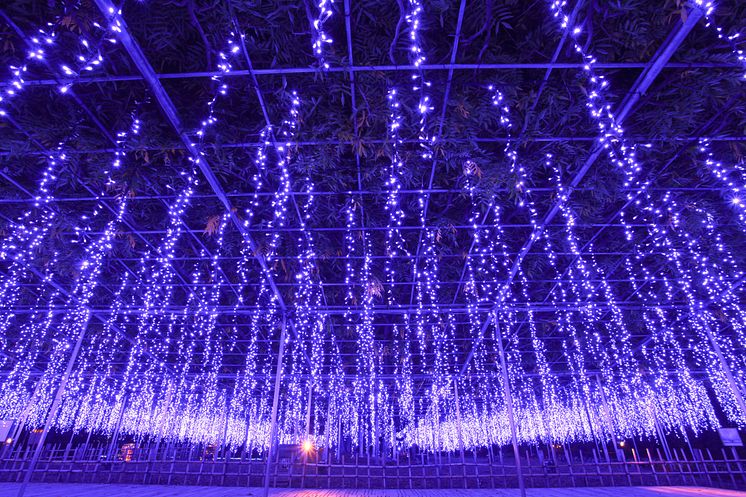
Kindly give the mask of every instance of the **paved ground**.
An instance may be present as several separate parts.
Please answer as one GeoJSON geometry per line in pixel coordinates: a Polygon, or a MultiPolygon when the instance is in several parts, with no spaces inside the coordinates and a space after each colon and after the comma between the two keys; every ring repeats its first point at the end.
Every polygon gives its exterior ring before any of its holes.
{"type": "MultiPolygon", "coordinates": [[[[263,497],[262,489],[256,488],[181,486],[81,484],[57,484],[40,483],[29,485],[23,497],[263,497]]],[[[527,497],[746,497],[746,492],[702,487],[587,487],[575,488],[527,489],[527,497]]],[[[270,497],[519,497],[518,489],[491,489],[405,490],[301,489],[271,489],[270,497]]],[[[0,483],[0,497],[16,497],[21,484],[7,483],[0,483]]]]}

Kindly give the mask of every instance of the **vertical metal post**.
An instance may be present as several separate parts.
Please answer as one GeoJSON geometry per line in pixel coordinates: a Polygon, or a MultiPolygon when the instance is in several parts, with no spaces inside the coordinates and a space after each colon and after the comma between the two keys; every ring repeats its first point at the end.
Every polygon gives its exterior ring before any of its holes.
{"type": "Polygon", "coordinates": [[[496,337],[499,350],[499,355],[503,378],[503,386],[509,422],[510,423],[512,443],[518,476],[518,482],[521,497],[526,497],[526,490],[521,465],[521,461],[518,444],[513,407],[513,401],[512,394],[510,390],[509,376],[507,366],[499,323],[495,313],[492,316],[496,332],[496,337]]]}
{"type": "Polygon", "coordinates": [[[729,383],[736,401],[741,410],[742,415],[746,417],[746,403],[744,400],[743,393],[737,383],[730,367],[726,360],[709,324],[706,321],[702,320],[703,326],[714,350],[721,364],[724,373],[729,383]]]}
{"type": "MultiPolygon", "coordinates": [[[[392,449],[391,448],[392,458],[396,461],[397,467],[399,463],[399,458],[396,441],[396,434],[394,421],[393,412],[390,418],[391,445],[392,449]]],[[[398,471],[396,476],[398,477],[398,471]]]]}
{"type": "Polygon", "coordinates": [[[305,430],[307,439],[310,435],[311,426],[311,408],[313,397],[312,399],[313,389],[312,383],[309,387],[307,403],[306,418],[306,423],[305,430]]]}
{"type": "Polygon", "coordinates": [[[271,467],[275,444],[275,440],[277,437],[277,422],[279,398],[282,375],[283,360],[286,336],[286,317],[283,315],[281,330],[279,349],[274,389],[273,406],[272,405],[270,434],[267,458],[263,496],[268,497],[270,480],[271,467]]]}
{"type": "Polygon", "coordinates": [[[331,394],[328,398],[327,412],[324,425],[324,436],[325,440],[324,445],[324,459],[327,464],[331,464],[331,443],[330,439],[331,425],[331,394]]]}
{"type": "Polygon", "coordinates": [[[654,423],[657,434],[663,448],[665,455],[670,462],[672,459],[672,454],[666,438],[665,437],[665,433],[654,411],[653,410],[654,423]]]}
{"type": "MultiPolygon", "coordinates": [[[[305,440],[310,440],[311,418],[311,407],[312,401],[313,385],[309,385],[306,414],[305,435],[305,440]]],[[[309,454],[304,451],[303,456],[303,461],[307,463],[309,454]]],[[[305,467],[304,469],[304,475],[305,473],[305,467]]]]}
{"type": "MultiPolygon", "coordinates": [[[[454,385],[455,403],[457,419],[457,431],[459,442],[461,465],[461,470],[464,488],[467,488],[466,470],[465,461],[465,453],[463,439],[463,432],[461,410],[458,383],[458,377],[456,377],[454,381],[454,385]]],[[[491,463],[490,461],[490,472],[491,470],[491,463]]]]}
{"type": "Polygon", "coordinates": [[[89,311],[80,331],[70,356],[64,373],[61,378],[53,401],[47,416],[44,427],[23,481],[17,495],[19,497],[23,497],[36,465],[43,449],[45,440],[48,433],[55,418],[63,397],[65,389],[84,339],[90,319],[91,315],[89,311]]]}
{"type": "Polygon", "coordinates": [[[166,393],[166,396],[164,404],[166,412],[162,414],[161,419],[159,423],[157,435],[158,438],[164,438],[164,427],[168,420],[167,415],[169,411],[169,406],[171,405],[173,394],[174,388],[174,381],[169,381],[166,393]]]}
{"type": "Polygon", "coordinates": [[[23,410],[18,420],[17,426],[15,426],[12,436],[12,443],[15,444],[20,436],[21,434],[30,410],[36,399],[38,395],[39,390],[42,384],[41,378],[37,382],[27,404],[25,405],[23,410]]]}
{"type": "MultiPolygon", "coordinates": [[[[606,397],[605,392],[601,383],[600,377],[597,373],[595,376],[596,382],[598,386],[599,392],[602,398],[604,412],[606,415],[610,433],[612,436],[612,443],[618,458],[618,451],[616,447],[615,440],[613,436],[613,420],[610,409],[608,405],[608,400],[606,397]]],[[[606,440],[602,440],[603,444],[604,454],[607,460],[607,464],[610,460],[606,440]]]]}
{"type": "MultiPolygon", "coordinates": [[[[599,449],[599,445],[598,438],[594,429],[591,416],[588,407],[587,403],[588,402],[584,403],[584,408],[588,422],[590,432],[593,438],[593,440],[597,450],[599,449]]],[[[604,443],[603,449],[605,453],[607,450],[604,443]]],[[[602,444],[603,442],[603,435],[601,432],[602,444]]]]}
{"type": "Polygon", "coordinates": [[[342,422],[341,417],[337,412],[337,422],[338,426],[337,431],[338,441],[336,459],[338,464],[342,461],[343,445],[344,441],[342,429],[342,422]]]}
{"type": "Polygon", "coordinates": [[[463,440],[462,423],[461,411],[459,394],[458,383],[457,379],[454,382],[454,387],[455,403],[457,419],[457,431],[459,443],[461,462],[463,466],[465,463],[465,453],[463,440]]]}
{"type": "MultiPolygon", "coordinates": [[[[224,420],[224,425],[223,429],[222,442],[221,446],[224,460],[227,464],[227,458],[228,450],[226,442],[227,442],[227,434],[229,422],[229,410],[230,409],[226,408],[226,412],[224,420]]],[[[216,447],[215,456],[216,458],[218,451],[216,447]]]]}
{"type": "Polygon", "coordinates": [[[85,455],[88,450],[89,445],[92,434],[92,430],[89,430],[84,447],[83,452],[83,459],[85,459],[85,455]]]}
{"type": "Polygon", "coordinates": [[[436,452],[438,445],[436,439],[436,419],[437,401],[437,397],[433,403],[430,412],[432,412],[431,423],[431,438],[433,449],[432,451],[433,459],[436,463],[439,463],[438,456],[436,452]]]}
{"type": "MultiPolygon", "coordinates": [[[[373,386],[374,393],[373,414],[371,421],[373,425],[372,456],[373,454],[374,459],[378,457],[379,449],[379,424],[378,407],[379,409],[378,400],[378,382],[375,382],[373,386]]],[[[370,451],[369,453],[369,460],[370,458],[370,451]]]]}
{"type": "Polygon", "coordinates": [[[122,401],[122,405],[117,422],[107,454],[107,460],[111,460],[114,452],[119,435],[123,418],[124,413],[126,408],[126,403],[128,398],[128,394],[125,394],[122,401]]]}
{"type": "Polygon", "coordinates": [[[362,422],[358,420],[358,438],[358,442],[359,448],[358,459],[362,458],[365,452],[364,444],[363,431],[361,428],[362,424],[362,422]]]}
{"type": "Polygon", "coordinates": [[[249,460],[251,460],[251,457],[253,449],[250,442],[249,437],[249,430],[250,424],[248,417],[244,420],[245,422],[245,428],[244,439],[242,447],[242,460],[244,455],[248,453],[249,460]]]}

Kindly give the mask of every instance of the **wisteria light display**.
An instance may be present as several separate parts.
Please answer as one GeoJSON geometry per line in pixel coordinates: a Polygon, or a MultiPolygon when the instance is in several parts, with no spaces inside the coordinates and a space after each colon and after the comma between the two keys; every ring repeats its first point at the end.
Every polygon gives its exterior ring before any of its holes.
{"type": "MultiPolygon", "coordinates": [[[[405,443],[433,447],[443,440],[443,431],[440,425],[441,420],[449,417],[453,388],[451,380],[453,357],[448,352],[452,352],[451,329],[446,323],[438,308],[439,296],[437,238],[441,236],[440,230],[428,225],[427,220],[430,192],[418,192],[417,211],[420,228],[417,249],[412,263],[413,281],[411,300],[416,302],[416,312],[405,321],[404,332],[413,332],[416,347],[412,348],[407,344],[408,353],[415,352],[419,355],[419,367],[422,372],[432,377],[432,382],[414,410],[421,419],[404,427],[405,443]]],[[[423,3],[417,0],[410,0],[406,5],[405,19],[409,30],[409,62],[415,69],[410,76],[412,83],[411,89],[418,99],[416,111],[411,118],[417,122],[418,130],[417,141],[421,161],[433,160],[433,147],[436,137],[428,133],[428,116],[434,109],[430,95],[431,83],[425,76],[422,65],[427,62],[422,36],[423,19],[426,14],[423,3]]],[[[401,116],[397,93],[389,93],[391,113],[389,125],[391,142],[396,144],[401,124],[401,116]]],[[[404,216],[393,211],[390,217],[390,223],[400,224],[404,216]]],[[[390,198],[395,198],[397,182],[390,182],[390,198]]],[[[390,234],[394,240],[401,236],[394,231],[390,234]]],[[[401,159],[394,156],[395,163],[401,159]]],[[[401,167],[398,163],[391,167],[401,167]]],[[[404,360],[412,360],[410,355],[404,360]]],[[[410,404],[407,397],[405,405],[410,404]]],[[[391,172],[397,174],[396,169],[391,172]]]]}
{"type": "MultiPolygon", "coordinates": [[[[11,233],[5,237],[0,248],[0,259],[11,262],[0,291],[0,305],[7,306],[0,323],[0,336],[6,337],[10,323],[15,317],[11,309],[19,296],[19,285],[29,272],[29,265],[34,257],[34,253],[48,235],[56,215],[55,210],[52,205],[54,185],[61,170],[61,164],[67,159],[64,151],[65,143],[59,143],[47,158],[47,166],[42,173],[37,192],[34,197],[34,209],[26,211],[11,228],[11,233]]],[[[21,66],[10,65],[9,69],[12,76],[3,95],[0,95],[0,116],[9,118],[9,112],[5,107],[13,97],[19,96],[26,87],[25,75],[29,64],[34,62],[45,63],[45,54],[47,50],[55,48],[56,33],[53,29],[48,32],[41,29],[29,39],[29,46],[26,58],[21,66]]],[[[90,60],[95,61],[98,66],[103,58],[98,52],[91,54],[91,45],[86,39],[81,37],[80,42],[83,49],[78,56],[78,60],[68,63],[80,71],[81,67],[89,71],[95,69],[90,60]]],[[[79,75],[64,64],[65,72],[74,77],[79,75]]]]}
{"type": "Polygon", "coordinates": [[[431,139],[427,131],[427,116],[434,108],[429,93],[431,82],[425,78],[422,66],[427,60],[425,54],[421,35],[424,6],[419,0],[409,0],[407,4],[407,11],[405,17],[409,30],[409,62],[415,69],[411,75],[412,89],[420,100],[417,105],[419,129],[418,139],[421,150],[421,158],[426,159],[432,159],[431,139]]]}
{"type": "MultiPolygon", "coordinates": [[[[500,158],[510,176],[510,197],[516,199],[515,216],[526,220],[552,285],[543,302],[533,300],[538,284],[530,279],[525,252],[516,258],[505,230],[505,197],[480,191],[480,169],[471,159],[462,164],[470,247],[464,257],[461,315],[442,309],[441,231],[427,220],[428,193],[419,189],[411,213],[401,201],[407,167],[433,158],[434,142],[427,130],[427,116],[432,110],[429,81],[424,78],[423,2],[406,2],[412,94],[392,88],[387,92],[389,167],[381,184],[387,219],[381,240],[364,228],[362,194],[344,194],[342,255],[344,276],[341,319],[327,313],[312,225],[316,189],[312,176],[294,177],[304,105],[299,94],[291,91],[284,121],[262,129],[253,158],[246,164],[253,190],[238,222],[230,211],[214,214],[210,236],[183,286],[174,265],[186,228],[184,221],[201,182],[197,170],[213,135],[219,133],[220,102],[230,89],[224,80],[241,48],[230,38],[220,57],[206,116],[193,133],[198,154],[186,160],[165,220],[165,234],[134,271],[125,269],[111,294],[107,317],[94,322],[90,303],[106,293],[99,282],[130,202],[119,173],[136,159],[125,150],[144,125],[134,114],[128,130],[117,134],[116,149],[105,171],[106,187],[123,191],[112,219],[100,201],[79,222],[80,271],[67,295],[55,287],[56,253],[41,270],[30,271],[56,217],[54,187],[65,156],[65,142],[48,157],[32,207],[16,222],[0,248],[6,266],[0,291],[1,417],[17,419],[25,429],[49,424],[58,429],[227,446],[265,453],[273,443],[311,443],[316,447],[380,454],[416,447],[433,452],[509,444],[514,435],[520,443],[604,442],[615,438],[694,433],[728,422],[746,426],[742,379],[745,373],[746,318],[736,286],[745,275],[706,208],[681,202],[671,191],[655,197],[636,143],[626,138],[607,98],[609,82],[596,71],[596,58],[579,40],[583,33],[565,13],[566,1],[546,2],[584,64],[586,104],[599,135],[597,144],[623,176],[627,205],[618,215],[628,252],[619,265],[624,288],[595,256],[592,242],[585,247],[557,146],[536,168],[522,160],[513,128],[510,103],[494,85],[488,88],[490,103],[508,137],[500,158]],[[558,225],[544,226],[531,188],[544,170],[558,214],[558,225]],[[642,344],[632,340],[634,325],[619,295],[628,287],[640,305],[642,344]],[[16,313],[23,285],[34,282],[33,311],[20,320],[16,313]],[[272,439],[274,371],[281,372],[276,437],[272,439]],[[238,261],[233,269],[224,264],[232,235],[241,235],[238,261]],[[411,120],[417,148],[408,155],[400,132],[411,120]],[[411,313],[395,288],[405,278],[412,284],[411,313]],[[274,287],[283,269],[295,286],[283,295],[274,287]],[[420,244],[413,246],[403,232],[409,220],[419,229],[420,244]],[[257,254],[244,233],[262,231],[262,254],[257,254]],[[464,365],[456,337],[474,348],[464,365]],[[233,374],[223,374],[231,353],[241,355],[233,374]],[[356,353],[354,364],[342,360],[347,341],[356,353]],[[702,220],[696,231],[681,219],[686,214],[702,220]],[[401,101],[414,95],[417,101],[408,115],[401,101]],[[378,278],[377,256],[383,256],[383,283],[378,278]],[[68,307],[62,317],[52,312],[61,301],[68,307]],[[376,313],[380,303],[395,314],[376,313]],[[278,365],[281,339],[285,355],[278,365]]],[[[704,139],[699,145],[703,166],[727,189],[727,200],[744,223],[743,173],[740,169],[722,166],[704,139]]],[[[312,48],[324,70],[334,2],[321,0],[312,21],[312,48]]],[[[80,73],[101,65],[103,58],[85,39],[81,46],[91,50],[60,70],[69,78],[59,90],[68,94],[80,73]]],[[[27,68],[11,67],[12,80],[3,98],[20,97],[27,68]]],[[[53,35],[36,39],[24,65],[45,57],[41,45],[55,43],[53,35]]],[[[737,35],[725,37],[743,63],[737,35]]],[[[118,32],[118,12],[112,12],[111,32],[118,32]]],[[[711,21],[711,4],[697,2],[711,21]]]]}
{"type": "MultiPolygon", "coordinates": [[[[120,185],[119,174],[125,154],[122,148],[132,139],[136,138],[140,131],[141,121],[133,115],[130,128],[117,134],[119,146],[109,167],[104,171],[106,179],[104,187],[116,191],[118,186],[122,191],[115,217],[105,224],[102,234],[96,239],[88,240],[80,269],[80,276],[73,290],[71,297],[75,302],[77,309],[73,317],[86,316],[79,333],[85,333],[88,323],[87,308],[98,283],[106,256],[111,251],[113,242],[126,214],[130,197],[127,185],[120,185]]],[[[103,333],[92,338],[89,346],[84,347],[80,354],[80,363],[66,390],[60,416],[60,424],[81,427],[90,415],[87,411],[92,407],[101,409],[100,405],[90,401],[99,388],[99,382],[106,381],[103,373],[107,363],[106,358],[111,359],[111,351],[115,350],[116,330],[112,323],[108,322],[103,333]],[[93,379],[88,377],[89,372],[93,374],[93,379]]],[[[122,280],[122,285],[114,296],[114,309],[118,310],[121,306],[122,293],[125,289],[129,280],[129,274],[125,274],[122,280]]],[[[100,202],[93,212],[93,221],[105,209],[100,202]]],[[[68,330],[65,335],[72,337],[77,335],[68,330]]],[[[84,235],[91,227],[87,226],[88,230],[75,230],[84,235]]]]}
{"type": "MultiPolygon", "coordinates": [[[[53,268],[58,254],[54,254],[45,266],[43,275],[33,268],[39,250],[53,228],[57,214],[53,201],[53,191],[64,164],[68,159],[64,151],[67,143],[62,140],[48,155],[32,208],[26,211],[11,227],[11,231],[0,247],[0,258],[9,264],[0,292],[0,306],[6,310],[0,323],[0,335],[6,344],[10,336],[15,342],[16,360],[1,388],[8,398],[24,399],[25,406],[11,402],[4,406],[6,416],[18,419],[17,430],[30,420],[41,423],[56,413],[59,403],[52,400],[59,389],[57,385],[68,380],[71,368],[65,369],[67,355],[75,342],[80,343],[86,331],[90,315],[87,307],[100,274],[102,252],[111,244],[113,223],[109,224],[103,236],[87,247],[80,270],[81,276],[67,297],[74,310],[52,328],[54,317],[50,311],[46,315],[34,313],[29,321],[19,325],[19,335],[10,327],[16,315],[12,310],[20,295],[23,282],[40,277],[40,294],[44,294],[53,283],[53,268]],[[46,341],[54,344],[47,360],[48,366],[37,379],[32,393],[28,396],[23,390],[29,386],[29,374],[36,361],[42,359],[40,347],[46,341]]],[[[26,61],[22,67],[11,66],[12,80],[0,102],[19,95],[25,87],[24,75],[31,61],[45,62],[45,49],[55,47],[56,32],[40,31],[30,38],[26,61]]],[[[77,78],[80,71],[93,71],[104,59],[86,38],[79,37],[81,49],[75,62],[68,63],[78,69],[77,73],[63,65],[66,74],[77,78]]],[[[57,298],[60,293],[56,291],[49,296],[49,307],[57,298]]],[[[0,115],[7,118],[17,126],[6,110],[0,109],[0,115]]],[[[100,212],[100,205],[93,211],[93,218],[100,212]]],[[[82,233],[86,228],[78,226],[75,233],[82,233]]],[[[84,225],[89,217],[83,214],[81,221],[84,225]]],[[[66,86],[60,91],[66,94],[66,86]]]]}
{"type": "MultiPolygon", "coordinates": [[[[555,17],[560,19],[560,25],[571,37],[575,51],[583,57],[584,63],[583,69],[588,80],[587,104],[591,117],[597,121],[601,135],[599,142],[612,162],[622,171],[626,179],[624,186],[633,188],[627,195],[630,204],[641,209],[636,219],[650,219],[647,235],[663,245],[667,251],[667,261],[674,262],[679,283],[689,302],[690,314],[688,322],[691,328],[700,331],[700,340],[709,339],[709,345],[703,345],[706,350],[718,349],[718,335],[705,324],[700,323],[700,316],[709,314],[702,308],[704,303],[694,298],[691,276],[681,262],[681,254],[670,238],[669,231],[662,222],[661,209],[671,210],[653,201],[649,188],[649,182],[643,182],[640,177],[643,167],[636,154],[637,147],[624,137],[624,132],[604,97],[609,85],[605,78],[595,73],[594,66],[597,59],[579,44],[578,37],[582,31],[580,27],[572,25],[564,9],[566,2],[562,1],[550,2],[550,7],[555,17]]],[[[720,354],[711,352],[709,364],[705,367],[709,373],[714,387],[722,392],[721,402],[730,407],[729,417],[737,422],[744,415],[738,411],[746,408],[739,387],[727,379],[728,367],[720,354]]],[[[634,241],[634,235],[629,227],[625,227],[625,235],[628,241],[634,241]]],[[[626,226],[625,209],[620,212],[620,221],[626,226]]],[[[670,193],[662,198],[664,206],[670,201],[670,193]]],[[[712,301],[718,303],[720,297],[711,294],[712,301]]],[[[715,167],[715,175],[719,176],[719,167],[715,167]]],[[[710,286],[704,281],[705,290],[710,286]]]]}
{"type": "MultiPolygon", "coordinates": [[[[624,144],[618,145],[616,138],[621,138],[623,131],[617,124],[608,104],[603,102],[602,95],[608,85],[602,77],[595,74],[593,70],[594,57],[585,53],[578,43],[574,41],[576,51],[582,55],[586,62],[584,69],[588,74],[588,80],[592,86],[588,94],[588,106],[594,119],[598,119],[601,132],[606,134],[601,139],[600,143],[608,151],[610,159],[618,165],[624,171],[628,181],[626,185],[641,185],[636,178],[642,167],[635,157],[634,148],[624,144]],[[612,136],[616,137],[611,143],[607,143],[608,138],[612,136]],[[603,103],[595,103],[596,99],[603,103]]],[[[569,26],[568,18],[562,11],[565,2],[554,2],[551,7],[555,14],[562,19],[562,27],[575,37],[580,33],[580,29],[574,26],[569,26]]],[[[584,275],[583,282],[590,274],[589,270],[582,265],[582,257],[574,248],[575,260],[574,264],[580,263],[579,270],[584,275]]],[[[705,408],[703,417],[699,417],[698,421],[705,427],[713,418],[711,409],[705,408]]],[[[625,326],[619,312],[614,309],[612,304],[611,313],[617,315],[614,321],[619,330],[624,330],[625,326]]],[[[601,287],[610,304],[614,300],[609,296],[610,289],[608,283],[602,278],[601,287]]],[[[567,197],[560,197],[560,209],[568,221],[567,197]]],[[[588,297],[592,297],[593,288],[585,286],[588,297]]],[[[651,201],[643,186],[642,194],[649,203],[651,201]]],[[[600,354],[605,355],[606,351],[597,346],[596,348],[600,354]]],[[[694,388],[701,398],[704,390],[694,388]]],[[[622,350],[629,347],[624,345],[625,339],[620,343],[622,350]]],[[[627,240],[633,238],[627,229],[627,240]]],[[[626,415],[618,419],[627,420],[626,415]]],[[[603,396],[607,399],[608,390],[603,396]]],[[[615,406],[623,404],[617,403],[611,403],[615,406]]],[[[572,243],[572,234],[568,240],[572,243]]],[[[622,216],[622,224],[626,223],[622,216]]],[[[634,367],[629,369],[634,372],[634,367]]],[[[620,214],[624,217],[624,211],[620,214]]]]}

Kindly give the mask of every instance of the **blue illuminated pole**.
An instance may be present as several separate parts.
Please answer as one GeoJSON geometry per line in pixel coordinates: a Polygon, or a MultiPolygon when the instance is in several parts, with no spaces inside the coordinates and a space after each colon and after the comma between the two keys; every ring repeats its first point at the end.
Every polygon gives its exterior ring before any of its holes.
{"type": "Polygon", "coordinates": [[[330,465],[331,461],[330,433],[331,413],[331,401],[329,400],[327,404],[327,413],[324,428],[325,431],[324,436],[325,441],[324,446],[324,462],[330,465]]]}
{"type": "Polygon", "coordinates": [[[746,418],[746,402],[744,401],[743,394],[737,383],[730,367],[723,354],[719,344],[710,327],[709,323],[702,319],[703,327],[710,341],[714,351],[718,358],[733,393],[735,399],[741,411],[743,417],[746,418]]]}
{"type": "Polygon", "coordinates": [[[36,465],[43,449],[45,440],[48,433],[55,418],[63,397],[65,389],[84,339],[91,316],[91,312],[89,311],[73,348],[65,371],[57,388],[56,394],[49,411],[43,430],[21,486],[16,497],[23,497],[31,478],[36,465]]]}
{"type": "Polygon", "coordinates": [[[28,416],[32,406],[37,397],[40,390],[42,386],[42,382],[38,381],[35,386],[31,396],[29,400],[18,419],[17,425],[14,429],[13,433],[11,437],[12,443],[16,443],[18,439],[21,435],[23,430],[23,427],[28,416]]]}
{"type": "Polygon", "coordinates": [[[305,426],[306,440],[311,440],[311,407],[313,399],[313,382],[309,382],[311,383],[308,388],[308,394],[306,410],[306,422],[305,426]]]}
{"type": "Polygon", "coordinates": [[[125,394],[122,405],[117,422],[107,454],[107,460],[111,460],[113,456],[114,452],[116,448],[116,444],[119,436],[121,425],[126,407],[127,395],[125,394]]]}
{"type": "MultiPolygon", "coordinates": [[[[614,434],[614,422],[605,392],[601,382],[600,374],[595,374],[596,383],[598,387],[598,390],[602,400],[602,406],[608,425],[608,430],[615,452],[617,452],[615,444],[614,434]]],[[[608,463],[610,461],[607,446],[608,441],[604,438],[603,441],[604,453],[608,463]]]]}
{"type": "MultiPolygon", "coordinates": [[[[654,410],[653,414],[654,422],[655,429],[657,433],[663,449],[666,456],[669,461],[673,460],[672,454],[666,438],[665,433],[654,410]]],[[[633,440],[634,443],[634,437],[633,440]]]]}
{"type": "Polygon", "coordinates": [[[526,497],[526,493],[521,464],[513,407],[513,400],[510,388],[509,376],[502,341],[502,337],[496,313],[492,313],[492,317],[496,331],[497,343],[499,350],[499,356],[503,379],[503,384],[504,394],[508,417],[510,425],[512,442],[518,478],[518,483],[521,497],[526,497]]]}
{"type": "Polygon", "coordinates": [[[279,350],[276,371],[271,419],[270,435],[268,445],[267,462],[265,474],[264,489],[263,493],[264,497],[268,497],[269,493],[270,476],[272,459],[274,454],[275,440],[277,436],[277,422],[279,397],[282,375],[283,360],[286,336],[286,317],[283,315],[281,330],[279,350]]]}
{"type": "Polygon", "coordinates": [[[457,418],[457,431],[458,435],[459,445],[461,460],[462,465],[465,464],[465,455],[463,439],[462,425],[461,410],[458,387],[458,380],[454,381],[454,386],[455,406],[457,418]]]}

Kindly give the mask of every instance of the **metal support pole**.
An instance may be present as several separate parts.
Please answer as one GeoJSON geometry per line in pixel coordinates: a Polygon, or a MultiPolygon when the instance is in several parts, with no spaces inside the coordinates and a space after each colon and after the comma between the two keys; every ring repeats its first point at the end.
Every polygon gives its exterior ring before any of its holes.
{"type": "Polygon", "coordinates": [[[65,389],[84,339],[91,316],[89,311],[80,331],[70,356],[64,373],[61,378],[53,401],[46,419],[44,427],[23,481],[17,495],[19,497],[23,496],[30,481],[34,470],[43,449],[45,440],[48,433],[55,418],[63,397],[65,389]]]}
{"type": "Polygon", "coordinates": [[[344,440],[342,432],[342,424],[341,417],[337,411],[337,443],[336,458],[336,462],[339,463],[342,461],[342,454],[344,449],[343,446],[344,440]]]}
{"type": "Polygon", "coordinates": [[[89,430],[84,447],[83,454],[83,459],[85,459],[85,453],[88,449],[91,437],[92,437],[93,431],[91,430],[89,430]]]}
{"type": "Polygon", "coordinates": [[[654,411],[653,413],[655,429],[663,449],[666,456],[669,461],[673,461],[672,453],[668,444],[663,428],[660,423],[654,411]]]}
{"type": "Polygon", "coordinates": [[[396,434],[393,415],[390,418],[391,445],[391,450],[392,458],[396,463],[398,467],[399,459],[396,442],[396,434]]]}
{"type": "MultiPolygon", "coordinates": [[[[593,426],[592,418],[591,418],[587,402],[584,402],[584,408],[589,425],[589,429],[593,439],[597,452],[599,448],[599,441],[597,435],[596,437],[596,432],[593,426]]],[[[601,438],[603,444],[603,434],[601,433],[601,438]]],[[[604,446],[604,452],[606,451],[605,444],[604,446]]]]}
{"type": "MultiPolygon", "coordinates": [[[[313,385],[309,385],[307,401],[306,415],[305,424],[305,436],[304,441],[311,441],[311,410],[313,389],[313,385]]],[[[304,451],[303,458],[307,463],[309,454],[304,451]]]]}
{"type": "Polygon", "coordinates": [[[282,375],[283,360],[286,337],[286,327],[287,325],[285,316],[283,314],[279,350],[276,371],[273,402],[271,417],[270,437],[268,443],[267,465],[266,466],[263,496],[268,497],[269,493],[270,476],[272,459],[274,452],[275,440],[277,436],[277,424],[279,397],[282,375]]]}
{"type": "Polygon", "coordinates": [[[460,402],[458,384],[457,379],[454,383],[454,387],[455,403],[457,419],[457,429],[459,444],[461,460],[462,465],[465,464],[465,453],[463,439],[462,422],[460,402]]]}
{"type": "MultiPolygon", "coordinates": [[[[250,418],[249,420],[250,413],[244,420],[245,423],[244,438],[242,446],[243,453],[248,453],[249,460],[251,458],[252,448],[250,445],[249,436],[250,418]]],[[[243,454],[242,456],[243,459],[243,454]]]]}
{"type": "Polygon", "coordinates": [[[12,436],[12,443],[15,444],[20,436],[22,432],[31,407],[34,403],[38,395],[39,390],[42,385],[42,381],[37,381],[32,394],[19,417],[17,425],[14,429],[12,436]]]}
{"type": "Polygon", "coordinates": [[[128,398],[128,394],[125,394],[122,401],[122,405],[117,422],[107,454],[107,461],[112,459],[120,431],[124,413],[126,408],[126,403],[128,398]]]}
{"type": "Polygon", "coordinates": [[[305,429],[306,437],[309,438],[311,431],[311,415],[313,396],[313,385],[309,385],[306,414],[306,420],[305,429]]]}
{"type": "Polygon", "coordinates": [[[330,438],[331,428],[331,396],[329,396],[327,403],[327,412],[324,425],[324,440],[325,438],[324,447],[324,460],[327,464],[331,464],[331,442],[330,438]]]}
{"type": "Polygon", "coordinates": [[[709,324],[706,321],[702,320],[703,326],[714,351],[718,358],[724,373],[733,393],[735,399],[741,411],[742,415],[746,417],[746,403],[744,400],[743,393],[737,383],[730,367],[726,360],[709,324]]]}
{"type": "Polygon", "coordinates": [[[373,386],[374,395],[373,410],[371,420],[373,430],[372,451],[371,451],[374,458],[378,458],[379,448],[379,431],[378,400],[378,384],[376,381],[373,386]]]}
{"type": "MultiPolygon", "coordinates": [[[[609,424],[609,433],[611,437],[612,443],[616,453],[618,452],[616,448],[613,426],[613,419],[603,387],[599,375],[595,375],[596,382],[598,386],[599,392],[602,398],[603,404],[603,409],[609,424]]],[[[604,453],[608,463],[610,461],[607,446],[607,440],[603,439],[602,438],[604,453]]]]}
{"type": "Polygon", "coordinates": [[[169,381],[168,384],[164,405],[166,412],[161,415],[161,420],[159,424],[157,435],[158,438],[163,438],[165,425],[167,425],[168,421],[167,415],[172,402],[173,395],[175,387],[173,381],[169,381]]]}
{"type": "MultiPolygon", "coordinates": [[[[228,409],[226,409],[222,438],[221,448],[222,450],[224,460],[227,464],[227,457],[228,452],[227,441],[227,435],[229,423],[229,416],[228,409]]],[[[217,457],[218,450],[216,447],[215,456],[217,457]]]]}
{"type": "Polygon", "coordinates": [[[496,315],[494,312],[492,316],[495,327],[501,368],[502,369],[504,394],[511,431],[512,442],[518,477],[519,488],[521,497],[526,497],[526,490],[521,465],[521,461],[517,437],[513,407],[513,400],[510,388],[509,377],[500,328],[496,315]]]}

